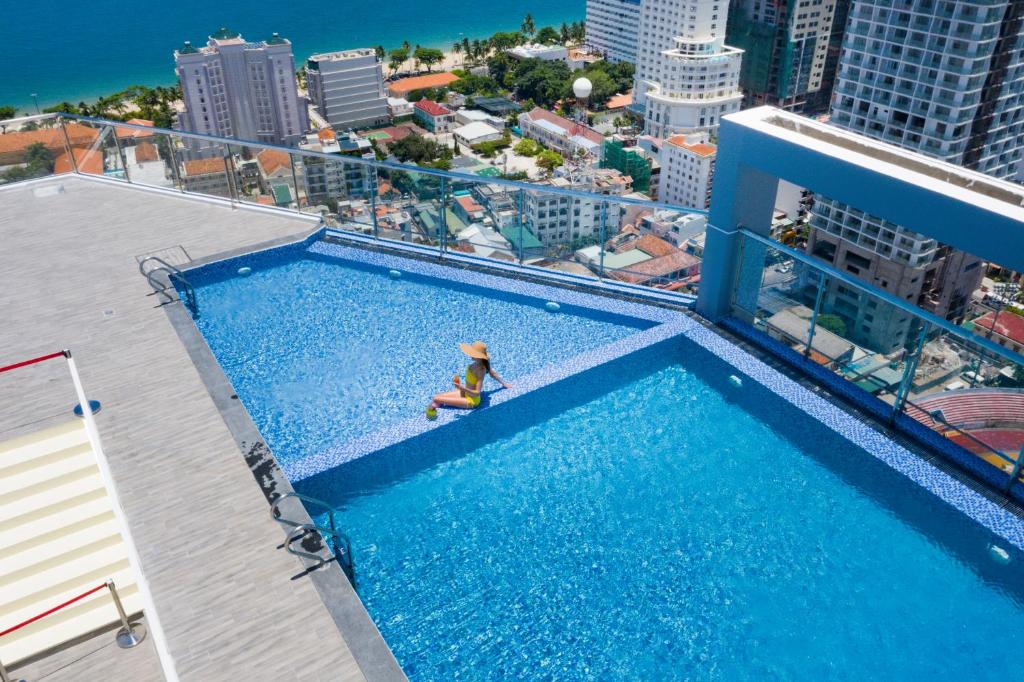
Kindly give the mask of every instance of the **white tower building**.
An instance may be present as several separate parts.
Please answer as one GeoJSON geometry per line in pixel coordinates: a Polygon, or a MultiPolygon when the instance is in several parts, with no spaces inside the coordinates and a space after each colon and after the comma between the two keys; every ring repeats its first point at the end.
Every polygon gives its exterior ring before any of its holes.
{"type": "Polygon", "coordinates": [[[728,0],[642,0],[638,35],[635,106],[644,112],[646,133],[663,138],[675,134],[715,130],[722,116],[739,110],[742,98],[739,82],[743,51],[724,44],[729,5],[728,0]]]}

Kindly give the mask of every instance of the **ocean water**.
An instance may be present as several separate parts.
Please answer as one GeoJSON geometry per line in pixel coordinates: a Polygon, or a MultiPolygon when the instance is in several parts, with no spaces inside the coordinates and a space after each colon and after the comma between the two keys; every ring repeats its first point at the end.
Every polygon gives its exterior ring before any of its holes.
{"type": "MultiPolygon", "coordinates": [[[[248,265],[254,269],[250,277],[228,276],[215,269],[188,274],[197,291],[200,316],[195,322],[277,460],[284,465],[326,450],[343,441],[371,434],[401,421],[422,416],[431,394],[452,389],[452,376],[463,375],[469,361],[457,344],[483,338],[489,345],[495,367],[513,387],[519,377],[636,333],[654,323],[566,305],[556,315],[545,310],[543,301],[407,273],[397,280],[391,279],[387,269],[301,251],[281,255],[275,250],[232,261],[232,268],[248,265]]],[[[488,378],[484,393],[504,389],[488,378]]]]}
{"type": "Polygon", "coordinates": [[[676,340],[652,347],[414,439],[300,482],[296,489],[342,507],[341,528],[352,537],[358,594],[411,680],[1008,680],[1021,678],[1014,642],[1024,627],[1024,556],[1014,549],[1008,566],[993,560],[988,547],[1004,542],[750,380],[738,389],[727,381],[734,369],[689,342],[676,340]]]}
{"type": "Polygon", "coordinates": [[[298,64],[312,53],[378,45],[396,47],[406,40],[412,44],[446,48],[463,37],[482,38],[501,30],[517,30],[525,13],[532,13],[537,26],[582,20],[585,13],[585,0],[514,0],[483,5],[476,0],[397,0],[387,3],[360,0],[311,3],[264,3],[254,12],[252,3],[241,0],[223,0],[213,3],[196,0],[181,0],[171,3],[125,3],[112,0],[93,0],[87,3],[58,0],[50,3],[4,2],[0,14],[3,27],[0,43],[0,104],[10,104],[33,113],[31,93],[37,93],[42,107],[63,100],[74,102],[107,94],[133,84],[166,85],[176,82],[172,52],[186,40],[204,45],[207,35],[226,25],[250,40],[266,39],[275,31],[292,41],[298,64]]]}

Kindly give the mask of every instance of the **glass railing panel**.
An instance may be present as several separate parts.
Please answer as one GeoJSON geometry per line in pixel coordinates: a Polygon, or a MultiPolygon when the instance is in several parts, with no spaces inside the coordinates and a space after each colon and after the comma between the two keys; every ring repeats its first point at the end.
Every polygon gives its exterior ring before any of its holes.
{"type": "Polygon", "coordinates": [[[707,225],[706,217],[700,214],[662,209],[651,209],[640,205],[620,203],[610,198],[605,204],[604,222],[606,226],[599,256],[601,260],[599,272],[611,281],[685,294],[696,294],[699,286],[700,271],[707,225]]]}
{"type": "Polygon", "coordinates": [[[524,264],[579,276],[597,278],[595,263],[584,258],[583,253],[600,251],[603,235],[607,233],[607,227],[602,225],[602,214],[606,211],[603,196],[582,197],[540,189],[527,189],[523,191],[522,220],[513,239],[513,246],[520,255],[524,264]]]}
{"type": "MultiPolygon", "coordinates": [[[[1024,365],[979,345],[974,340],[942,330],[928,335],[921,341],[921,348],[903,406],[903,412],[1007,474],[1013,471],[1019,454],[1024,446],[1024,365]]],[[[983,328],[975,327],[974,332],[978,337],[991,339],[983,328]]]]}
{"type": "Polygon", "coordinates": [[[74,167],[70,157],[63,132],[56,117],[44,116],[42,117],[27,117],[0,121],[0,132],[3,136],[4,145],[0,149],[0,185],[24,181],[59,174],[73,172],[74,167]]]}
{"type": "Polygon", "coordinates": [[[446,222],[448,230],[447,251],[477,257],[490,259],[505,263],[519,263],[519,255],[517,247],[522,229],[518,190],[512,189],[491,183],[471,181],[452,177],[446,184],[448,195],[446,214],[446,222]]]}
{"type": "Polygon", "coordinates": [[[376,235],[383,238],[440,248],[443,233],[447,228],[443,212],[447,207],[447,188],[443,186],[442,178],[434,174],[383,168],[377,168],[377,197],[373,206],[375,219],[376,235]]]}
{"type": "Polygon", "coordinates": [[[346,161],[341,157],[334,159],[311,156],[299,156],[297,168],[306,193],[307,211],[319,213],[332,228],[373,235],[377,202],[377,170],[371,165],[346,161]]]}
{"type": "Polygon", "coordinates": [[[232,151],[235,145],[198,141],[188,138],[183,138],[184,145],[181,151],[182,156],[180,178],[184,192],[231,199],[235,199],[242,184],[239,169],[232,151]]]}
{"type": "MultiPolygon", "coordinates": [[[[234,175],[236,181],[233,198],[241,203],[265,206],[282,206],[287,208],[293,206],[293,196],[291,190],[279,193],[283,203],[279,205],[275,199],[274,189],[266,174],[259,158],[262,148],[239,144],[228,144],[223,146],[226,154],[225,163],[226,172],[234,175]]],[[[275,158],[288,168],[288,153],[278,151],[275,158]]],[[[270,166],[271,154],[263,157],[262,163],[270,166]]],[[[216,196],[224,196],[222,186],[216,196]]],[[[289,179],[289,184],[291,175],[289,171],[284,175],[289,179]]]]}
{"type": "Polygon", "coordinates": [[[179,142],[176,136],[136,128],[116,127],[115,132],[127,172],[128,179],[134,184],[175,189],[180,189],[180,169],[177,164],[178,155],[175,148],[179,142]]]}
{"type": "MultiPolygon", "coordinates": [[[[890,420],[902,413],[943,435],[946,439],[1006,473],[1012,473],[1024,443],[1024,358],[997,331],[1014,326],[1016,320],[992,321],[993,313],[958,328],[846,276],[828,272],[758,240],[743,236],[732,314],[857,388],[865,400],[869,394],[877,400],[875,414],[890,420]]],[[[1010,307],[999,314],[1015,315],[1010,307]]]]}

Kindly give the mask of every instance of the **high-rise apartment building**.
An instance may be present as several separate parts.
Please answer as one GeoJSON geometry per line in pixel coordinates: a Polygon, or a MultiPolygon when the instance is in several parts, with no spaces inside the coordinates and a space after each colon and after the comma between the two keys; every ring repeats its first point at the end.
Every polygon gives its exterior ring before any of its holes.
{"type": "Polygon", "coordinates": [[[222,28],[210,37],[206,46],[197,48],[187,42],[175,52],[176,69],[183,96],[185,108],[179,115],[177,127],[186,131],[274,144],[296,145],[308,128],[307,102],[298,93],[291,42],[275,34],[268,40],[254,43],[245,41],[237,32],[222,28]]]}
{"type": "Polygon", "coordinates": [[[729,7],[727,0],[642,0],[638,33],[637,60],[634,95],[636,110],[643,110],[646,133],[663,138],[676,134],[716,129],[722,116],[739,110],[742,99],[739,80],[743,51],[724,44],[729,7]]]}
{"type": "Polygon", "coordinates": [[[319,112],[336,131],[385,125],[389,122],[387,95],[385,91],[382,65],[373,48],[366,48],[312,55],[307,62],[307,85],[310,99],[319,112]]]}
{"type": "Polygon", "coordinates": [[[586,0],[586,43],[589,48],[603,55],[606,60],[613,62],[627,61],[635,64],[637,60],[637,35],[640,18],[640,10],[641,0],[586,0]]]}
{"type": "MultiPolygon", "coordinates": [[[[837,126],[1002,178],[1015,179],[1020,172],[1024,111],[1024,3],[1008,0],[988,2],[853,0],[833,100],[831,121],[837,126]]],[[[980,260],[837,201],[818,196],[813,213],[808,249],[811,253],[903,299],[948,319],[961,319],[983,273],[980,260]]],[[[879,350],[892,351],[906,344],[910,321],[897,314],[895,319],[878,319],[870,305],[836,283],[829,287],[826,304],[853,323],[853,338],[879,350]]]]}
{"type": "Polygon", "coordinates": [[[732,0],[727,33],[728,43],[744,50],[740,79],[745,106],[769,105],[800,112],[817,103],[816,93],[823,87],[831,87],[831,83],[824,83],[825,68],[830,43],[836,0],[732,0]]]}

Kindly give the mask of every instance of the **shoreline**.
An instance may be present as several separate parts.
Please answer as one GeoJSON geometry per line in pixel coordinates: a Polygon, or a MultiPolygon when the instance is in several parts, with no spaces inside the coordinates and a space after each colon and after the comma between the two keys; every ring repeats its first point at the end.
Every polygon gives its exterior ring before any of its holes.
{"type": "MultiPolygon", "coordinates": [[[[121,84],[114,84],[88,89],[94,94],[69,94],[58,96],[52,99],[39,99],[40,110],[66,101],[76,105],[80,102],[93,104],[101,98],[137,85],[153,88],[160,86],[169,87],[177,84],[177,80],[174,76],[173,55],[169,53],[168,58],[167,76],[142,78],[121,84]]],[[[489,38],[497,32],[518,30],[518,28],[498,27],[485,33],[459,34],[457,38],[435,39],[420,42],[420,46],[441,49],[445,55],[444,61],[433,67],[433,72],[444,71],[462,67],[462,55],[454,53],[451,49],[454,42],[463,38],[474,40],[489,38]]],[[[329,50],[305,50],[298,52],[293,46],[296,68],[300,68],[310,55],[325,52],[372,47],[379,43],[367,40],[365,44],[354,46],[339,46],[329,50]]],[[[15,107],[17,116],[28,115],[35,115],[35,104],[31,99],[18,101],[14,98],[6,99],[0,95],[0,105],[9,105],[15,107]]],[[[411,74],[411,57],[395,75],[411,74]]],[[[387,81],[390,75],[386,55],[383,62],[385,79],[387,81]]],[[[565,19],[564,23],[586,21],[584,16],[571,19],[565,19]]],[[[561,24],[549,23],[538,24],[538,29],[544,25],[557,27],[561,24]]],[[[385,51],[402,46],[400,44],[389,46],[385,45],[385,51]]],[[[410,43],[415,46],[416,42],[410,39],[410,43]]]]}

